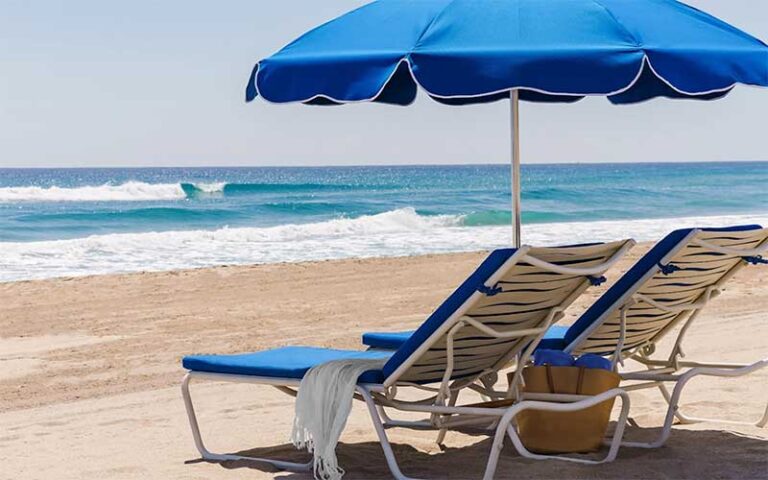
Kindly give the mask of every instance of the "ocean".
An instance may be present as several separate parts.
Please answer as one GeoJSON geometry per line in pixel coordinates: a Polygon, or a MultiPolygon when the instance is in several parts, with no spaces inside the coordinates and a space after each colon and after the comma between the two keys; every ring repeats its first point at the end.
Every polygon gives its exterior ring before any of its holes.
{"type": "MultiPolygon", "coordinates": [[[[397,256],[479,250],[510,245],[510,174],[508,165],[468,165],[464,166],[427,166],[198,168],[86,169],[0,169],[0,281],[139,271],[153,271],[221,265],[288,262],[356,257],[397,256]]],[[[658,239],[672,229],[691,226],[710,226],[768,222],[768,162],[585,164],[529,165],[522,166],[523,242],[536,245],[553,245],[633,237],[640,241],[658,239]]]]}

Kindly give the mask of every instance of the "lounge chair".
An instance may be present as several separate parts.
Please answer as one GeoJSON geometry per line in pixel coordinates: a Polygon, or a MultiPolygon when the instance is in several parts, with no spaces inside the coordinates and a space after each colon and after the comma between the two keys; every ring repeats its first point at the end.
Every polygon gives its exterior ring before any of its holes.
{"type": "MultiPolygon", "coordinates": [[[[366,404],[390,469],[395,479],[407,478],[400,471],[384,428],[391,425],[383,414],[384,408],[425,414],[430,416],[425,421],[397,422],[397,426],[443,430],[481,421],[485,424],[498,423],[497,440],[489,456],[485,478],[493,478],[500,449],[510,423],[520,411],[531,408],[560,411],[581,410],[615,397],[622,397],[622,419],[626,419],[628,411],[627,394],[618,388],[593,397],[560,398],[556,395],[539,395],[535,401],[524,399],[507,408],[464,407],[455,405],[458,392],[489,373],[496,372],[515,359],[525,362],[549,326],[563,315],[563,311],[635,243],[631,240],[610,243],[568,247],[504,249],[494,251],[464,283],[438,307],[409,340],[394,352],[337,350],[307,347],[290,347],[240,355],[205,355],[184,357],[183,364],[188,371],[182,383],[182,391],[196,447],[205,460],[256,460],[289,470],[309,470],[311,465],[229,454],[215,454],[206,449],[200,434],[189,388],[191,379],[202,379],[271,385],[292,395],[309,368],[327,361],[347,358],[388,359],[382,370],[367,371],[360,378],[355,392],[366,404]],[[424,391],[428,398],[416,402],[400,400],[399,393],[407,387],[424,391]]],[[[614,460],[620,444],[624,425],[622,420],[614,434],[610,449],[604,460],[566,459],[581,462],[594,463],[614,460]]],[[[533,458],[554,458],[527,452],[513,431],[512,442],[522,455],[533,458]]]]}
{"type": "MultiPolygon", "coordinates": [[[[684,336],[700,312],[711,299],[719,295],[725,283],[740,269],[750,264],[767,263],[760,255],[768,249],[768,231],[757,224],[724,228],[684,229],[672,232],[659,242],[602,296],[569,329],[550,329],[537,348],[558,349],[574,354],[595,353],[612,357],[614,365],[627,359],[636,360],[647,367],[647,371],[619,373],[626,382],[621,387],[628,391],[649,388],[659,388],[668,406],[663,428],[657,440],[649,443],[628,442],[624,445],[651,448],[663,445],[668,438],[675,416],[683,423],[715,420],[685,416],[680,410],[680,397],[687,382],[697,376],[735,377],[745,375],[768,365],[768,358],[749,364],[736,364],[686,361],[681,346],[684,336]],[[659,340],[682,325],[668,358],[651,359],[659,340]],[[675,389],[671,394],[663,382],[675,382],[675,389]]],[[[396,332],[387,334],[368,333],[363,336],[364,343],[374,349],[396,348],[399,341],[410,336],[411,332],[396,332]]],[[[768,406],[760,421],[749,424],[765,426],[768,421],[768,406]]]]}

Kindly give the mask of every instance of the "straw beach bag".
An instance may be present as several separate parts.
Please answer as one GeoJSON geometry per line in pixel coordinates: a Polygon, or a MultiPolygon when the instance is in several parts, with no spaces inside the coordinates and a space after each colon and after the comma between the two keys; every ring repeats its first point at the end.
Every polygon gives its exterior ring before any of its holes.
{"type": "MultiPolygon", "coordinates": [[[[597,451],[602,445],[615,398],[585,409],[572,412],[558,412],[538,410],[526,410],[519,413],[517,419],[520,438],[526,449],[538,453],[584,453],[597,451]]],[[[548,393],[590,395],[596,395],[617,387],[620,380],[619,375],[614,372],[602,369],[573,366],[558,366],[545,365],[526,367],[523,371],[524,393],[548,393]]]]}

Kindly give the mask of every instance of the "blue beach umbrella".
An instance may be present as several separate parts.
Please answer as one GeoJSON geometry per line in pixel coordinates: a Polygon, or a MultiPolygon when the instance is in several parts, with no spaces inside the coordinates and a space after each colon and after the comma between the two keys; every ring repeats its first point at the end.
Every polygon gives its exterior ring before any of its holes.
{"type": "Polygon", "coordinates": [[[768,87],[768,46],[758,39],[710,15],[675,0],[379,0],[352,11],[306,33],[269,58],[259,61],[253,70],[246,91],[247,102],[259,97],[276,103],[296,102],[317,105],[375,102],[407,106],[414,101],[419,87],[435,100],[453,106],[510,99],[511,108],[513,245],[520,246],[519,101],[572,103],[586,96],[605,96],[614,104],[632,104],[658,97],[678,99],[713,100],[725,96],[738,84],[768,87]]]}

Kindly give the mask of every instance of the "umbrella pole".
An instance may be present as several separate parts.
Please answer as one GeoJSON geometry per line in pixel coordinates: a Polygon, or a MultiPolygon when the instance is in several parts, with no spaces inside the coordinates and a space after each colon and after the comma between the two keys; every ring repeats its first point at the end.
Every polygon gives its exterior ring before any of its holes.
{"type": "Polygon", "coordinates": [[[521,247],[521,193],[520,170],[520,153],[519,130],[519,92],[516,88],[510,91],[511,149],[511,201],[512,223],[513,230],[512,237],[512,245],[516,248],[521,247]]]}

